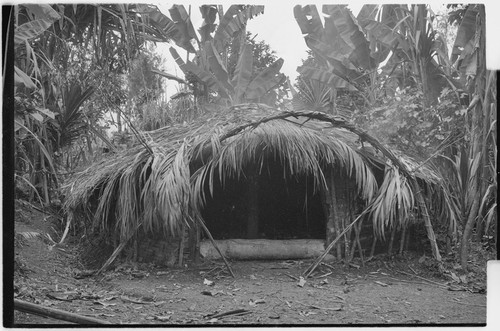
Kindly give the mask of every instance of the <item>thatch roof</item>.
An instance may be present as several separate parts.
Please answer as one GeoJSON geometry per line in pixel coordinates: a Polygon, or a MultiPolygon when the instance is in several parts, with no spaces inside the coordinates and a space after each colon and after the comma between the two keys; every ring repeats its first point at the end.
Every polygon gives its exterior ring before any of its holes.
{"type": "Polygon", "coordinates": [[[212,189],[215,173],[222,179],[242,176],[247,163],[261,164],[264,152],[282,161],[290,175],[312,174],[318,187],[324,187],[324,165],[333,165],[345,169],[356,182],[360,196],[368,202],[377,202],[372,207],[375,222],[382,226],[395,222],[398,217],[406,218],[415,206],[412,189],[405,178],[416,176],[428,183],[438,183],[438,177],[424,165],[417,168],[414,161],[388,150],[369,135],[341,118],[317,112],[282,112],[266,106],[252,104],[210,111],[192,122],[175,125],[154,131],[140,133],[147,146],[139,144],[128,150],[112,155],[76,175],[68,185],[65,206],[68,211],[85,214],[92,219],[94,225],[108,230],[108,220],[115,219],[114,228],[124,239],[141,223],[145,231],[164,231],[171,234],[176,232],[182,222],[190,222],[204,204],[206,184],[212,189]],[[372,170],[373,165],[386,166],[386,179],[379,188],[372,170]],[[360,148],[359,140],[364,141],[365,148],[360,148]]]}

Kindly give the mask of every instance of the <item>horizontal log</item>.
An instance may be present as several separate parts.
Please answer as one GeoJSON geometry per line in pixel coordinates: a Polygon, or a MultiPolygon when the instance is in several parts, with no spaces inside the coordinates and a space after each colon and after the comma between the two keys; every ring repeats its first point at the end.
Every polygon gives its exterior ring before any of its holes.
{"type": "Polygon", "coordinates": [[[90,317],[80,315],[76,314],[53,308],[51,308],[16,299],[14,299],[14,309],[20,311],[24,312],[53,318],[55,319],[67,321],[78,324],[111,324],[110,322],[90,317]]]}
{"type": "MultiPolygon", "coordinates": [[[[228,240],[215,240],[218,246],[224,255],[228,258],[237,260],[282,259],[305,259],[318,257],[325,251],[325,241],[318,239],[303,239],[281,240],[255,239],[230,239],[228,240]]],[[[220,255],[216,251],[211,242],[203,240],[200,244],[200,253],[203,258],[208,259],[220,259],[220,255]]]]}

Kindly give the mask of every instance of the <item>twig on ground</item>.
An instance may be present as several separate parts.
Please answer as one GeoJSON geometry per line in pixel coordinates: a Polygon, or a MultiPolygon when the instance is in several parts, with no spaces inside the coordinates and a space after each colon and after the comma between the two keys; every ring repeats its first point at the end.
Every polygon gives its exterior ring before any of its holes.
{"type": "Polygon", "coordinates": [[[214,318],[218,318],[231,315],[234,316],[239,316],[249,314],[252,312],[244,309],[237,309],[235,310],[234,310],[226,312],[213,315],[206,315],[205,318],[209,318],[213,319],[214,318]]]}
{"type": "Polygon", "coordinates": [[[413,268],[410,267],[412,266],[408,266],[408,267],[415,275],[419,275],[418,274],[413,268]]]}
{"type": "Polygon", "coordinates": [[[295,302],[296,302],[306,307],[315,309],[324,310],[329,310],[338,311],[342,309],[342,307],[331,308],[327,307],[320,307],[315,305],[305,304],[301,302],[296,300],[295,302]]]}
{"type": "Polygon", "coordinates": [[[334,267],[326,263],[322,262],[321,265],[323,265],[333,270],[336,270],[334,267]]]}
{"type": "Polygon", "coordinates": [[[332,274],[334,272],[328,272],[328,273],[314,277],[315,278],[321,278],[326,277],[332,274]]]}
{"type": "Polygon", "coordinates": [[[283,275],[285,275],[291,278],[292,279],[297,280],[295,281],[299,281],[299,278],[295,276],[291,275],[287,273],[283,273],[283,275]]]}
{"type": "Polygon", "coordinates": [[[402,271],[398,270],[394,270],[397,272],[421,279],[428,282],[442,287],[447,288],[447,285],[433,281],[417,275],[413,275],[409,273],[402,271]]]}
{"type": "Polygon", "coordinates": [[[488,306],[484,305],[474,304],[467,303],[456,301],[454,301],[454,302],[459,304],[471,306],[482,307],[486,308],[488,306]]]}

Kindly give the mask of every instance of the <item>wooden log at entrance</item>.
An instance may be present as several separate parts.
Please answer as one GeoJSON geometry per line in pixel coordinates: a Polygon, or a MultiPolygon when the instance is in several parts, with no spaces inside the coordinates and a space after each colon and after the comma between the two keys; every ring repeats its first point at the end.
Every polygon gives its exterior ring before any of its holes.
{"type": "MultiPolygon", "coordinates": [[[[324,252],[325,242],[323,239],[295,239],[281,240],[259,239],[227,239],[216,241],[219,248],[226,257],[236,260],[272,260],[279,259],[283,260],[292,259],[301,259],[316,258],[324,252]]],[[[218,252],[214,250],[210,242],[206,241],[201,242],[200,254],[207,259],[218,259],[218,252]]]]}
{"type": "Polygon", "coordinates": [[[14,309],[20,311],[24,312],[43,316],[66,321],[78,324],[112,324],[107,321],[85,316],[80,315],[53,308],[51,308],[23,301],[18,299],[14,299],[14,309]]]}

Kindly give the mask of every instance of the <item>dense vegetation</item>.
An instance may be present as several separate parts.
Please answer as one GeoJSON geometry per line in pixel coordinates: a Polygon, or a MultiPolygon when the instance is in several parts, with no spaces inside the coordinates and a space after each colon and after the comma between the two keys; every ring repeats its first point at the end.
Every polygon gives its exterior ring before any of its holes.
{"type": "Polygon", "coordinates": [[[452,207],[444,232],[451,250],[459,248],[462,266],[466,269],[468,244],[472,237],[476,242],[496,235],[496,76],[485,68],[484,5],[449,5],[446,13],[438,17],[427,5],[365,5],[355,18],[347,6],[327,5],[322,7],[323,22],[316,6],[295,6],[294,15],[311,52],[299,70],[299,79],[292,85],[280,71],[284,59],[277,59],[267,44],[255,41],[246,28],[247,20],[264,13],[264,6],[232,5],[224,11],[223,6],[208,5],[200,6],[203,22],[197,33],[190,19],[191,6],[174,5],[166,16],[154,6],[145,4],[59,5],[32,4],[15,6],[12,13],[15,29],[14,47],[15,57],[15,177],[17,198],[35,201],[47,206],[60,200],[60,188],[67,176],[87,166],[108,150],[112,152],[128,146],[132,132],[141,140],[138,130],[154,130],[173,123],[187,121],[208,109],[248,102],[258,102],[285,109],[310,109],[346,117],[375,136],[387,146],[406,151],[422,164],[431,164],[442,173],[452,207]],[[163,60],[154,53],[154,43],[173,42],[170,53],[185,76],[181,77],[160,70],[163,60]],[[179,84],[178,92],[167,101],[164,97],[165,82],[162,77],[179,84]],[[111,125],[118,129],[111,139],[106,133],[111,125]],[[284,98],[289,90],[293,96],[291,103],[284,98]]]}

